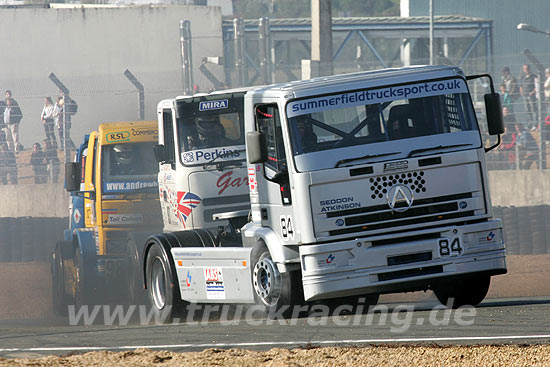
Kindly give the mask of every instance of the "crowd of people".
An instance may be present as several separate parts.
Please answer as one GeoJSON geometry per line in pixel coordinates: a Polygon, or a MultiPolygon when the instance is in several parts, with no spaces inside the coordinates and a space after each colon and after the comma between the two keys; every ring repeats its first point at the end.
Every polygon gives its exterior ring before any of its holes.
{"type": "MultiPolygon", "coordinates": [[[[52,97],[45,97],[43,108],[40,115],[40,119],[45,131],[45,138],[41,144],[37,142],[33,144],[29,164],[33,172],[34,183],[57,183],[60,170],[60,161],[58,157],[58,150],[74,150],[75,146],[70,136],[71,122],[72,116],[76,114],[78,107],[76,102],[61,90],[54,104],[52,97]],[[58,144],[55,132],[56,128],[59,138],[58,144]]],[[[6,90],[5,99],[0,101],[0,184],[15,184],[19,183],[18,174],[18,167],[16,156],[24,150],[24,146],[19,142],[19,127],[23,118],[23,113],[18,103],[13,97],[11,90],[6,90]]]]}
{"type": "Polygon", "coordinates": [[[546,168],[547,146],[550,142],[550,68],[546,68],[543,76],[532,71],[530,64],[524,64],[517,78],[512,74],[508,65],[502,69],[500,90],[505,128],[505,132],[502,137],[502,142],[498,149],[499,152],[495,169],[529,169],[533,167],[546,168]],[[538,140],[532,135],[538,131],[538,140]]]}

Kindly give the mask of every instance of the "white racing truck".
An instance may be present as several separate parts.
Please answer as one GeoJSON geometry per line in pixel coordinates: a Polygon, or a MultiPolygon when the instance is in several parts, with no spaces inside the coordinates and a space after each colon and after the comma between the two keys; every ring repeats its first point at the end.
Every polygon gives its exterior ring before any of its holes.
{"type": "MultiPolygon", "coordinates": [[[[248,213],[250,209],[245,149],[244,120],[244,89],[191,96],[183,96],[161,101],[158,106],[159,145],[155,146],[155,155],[160,163],[158,178],[164,235],[162,241],[187,243],[191,242],[198,246],[241,246],[240,234],[232,229],[243,225],[246,221],[246,217],[236,221],[235,227],[228,227],[228,221],[214,221],[213,214],[224,211],[243,211],[248,213]]],[[[147,259],[147,251],[144,247],[146,240],[152,232],[143,231],[130,233],[127,246],[129,290],[131,303],[141,302],[146,295],[142,292],[144,281],[142,276],[143,264],[147,259]]]]}
{"type": "MultiPolygon", "coordinates": [[[[306,301],[347,300],[354,297],[432,289],[439,300],[447,306],[478,305],[487,294],[491,276],[507,273],[501,220],[492,218],[485,153],[498,145],[503,128],[499,94],[495,93],[490,75],[466,77],[457,67],[422,66],[340,75],[265,87],[247,91],[244,111],[251,211],[243,210],[202,212],[202,220],[230,220],[236,234],[241,233],[242,247],[220,247],[214,237],[198,236],[193,230],[159,234],[147,239],[143,252],[143,269],[146,289],[153,306],[159,310],[178,307],[186,302],[209,303],[256,303],[270,310],[306,301]],[[498,141],[490,147],[484,147],[466,80],[480,77],[489,78],[492,91],[485,98],[489,135],[497,135],[498,141]]],[[[186,152],[172,162],[162,157],[159,187],[163,187],[168,176],[174,185],[171,192],[179,192],[186,185],[207,186],[223,176],[179,182],[179,170],[185,163],[186,152]]],[[[160,143],[166,145],[172,134],[160,121],[160,143]]],[[[243,182],[225,180],[222,187],[235,188],[243,182]]],[[[224,162],[232,152],[221,158],[212,158],[224,162]]]]}

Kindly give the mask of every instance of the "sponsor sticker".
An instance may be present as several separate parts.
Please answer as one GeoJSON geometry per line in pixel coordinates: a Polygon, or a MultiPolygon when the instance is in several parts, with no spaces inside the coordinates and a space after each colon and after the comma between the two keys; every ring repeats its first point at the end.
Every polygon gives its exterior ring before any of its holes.
{"type": "Polygon", "coordinates": [[[335,266],[336,264],[334,263],[336,259],[336,257],[334,254],[330,253],[327,257],[316,261],[319,268],[326,267],[335,266]]]}
{"type": "Polygon", "coordinates": [[[109,214],[108,217],[108,224],[115,225],[129,225],[142,224],[143,222],[143,215],[141,214],[109,214]]]}
{"type": "Polygon", "coordinates": [[[199,111],[206,111],[213,110],[224,109],[228,108],[228,99],[221,99],[223,100],[206,101],[200,102],[199,105],[199,111]]]}
{"type": "Polygon", "coordinates": [[[229,146],[227,147],[219,148],[199,149],[180,153],[184,164],[201,164],[208,163],[213,160],[219,161],[228,160],[240,159],[244,159],[244,146],[229,146]]]}
{"type": "Polygon", "coordinates": [[[81,217],[81,213],[80,213],[79,209],[75,209],[73,215],[74,222],[77,224],[80,222],[81,217]]]}
{"type": "Polygon", "coordinates": [[[257,186],[255,169],[254,167],[250,167],[249,169],[248,167],[249,182],[249,186],[251,191],[253,192],[257,192],[257,186]]]}
{"type": "Polygon", "coordinates": [[[348,196],[350,197],[345,197],[323,200],[322,199],[319,203],[321,207],[321,213],[344,210],[361,207],[361,203],[354,200],[354,197],[348,196]]]}
{"type": "Polygon", "coordinates": [[[158,188],[158,181],[145,181],[135,180],[133,181],[106,182],[104,182],[103,187],[103,191],[106,193],[113,192],[130,191],[142,189],[147,188],[158,188]]]}
{"type": "Polygon", "coordinates": [[[106,133],[106,141],[109,142],[121,142],[130,141],[130,132],[126,131],[122,131],[118,132],[106,133]]]}
{"type": "Polygon", "coordinates": [[[205,280],[207,299],[225,299],[225,290],[223,277],[221,268],[205,268],[204,270],[205,280]]]}
{"type": "Polygon", "coordinates": [[[154,128],[132,128],[131,131],[132,131],[131,134],[133,136],[157,136],[158,134],[158,129],[154,128]]]}
{"type": "Polygon", "coordinates": [[[301,100],[290,102],[287,106],[287,113],[288,117],[293,117],[306,114],[344,108],[391,101],[395,100],[425,97],[455,93],[467,93],[465,81],[461,79],[450,79],[436,82],[426,82],[408,85],[387,87],[383,88],[345,93],[301,100]]]}
{"type": "Polygon", "coordinates": [[[179,218],[182,223],[185,223],[187,219],[191,214],[194,208],[196,208],[202,201],[200,197],[192,193],[188,192],[179,191],[177,194],[177,209],[179,218]]]}

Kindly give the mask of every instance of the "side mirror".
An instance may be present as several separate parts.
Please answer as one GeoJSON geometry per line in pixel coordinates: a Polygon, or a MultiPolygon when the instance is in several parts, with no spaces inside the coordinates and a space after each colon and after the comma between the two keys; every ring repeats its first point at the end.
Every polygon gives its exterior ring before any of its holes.
{"type": "Polygon", "coordinates": [[[253,131],[246,134],[246,141],[248,162],[252,164],[259,163],[263,163],[265,160],[265,150],[262,143],[262,133],[257,131],[253,131]]]}
{"type": "Polygon", "coordinates": [[[165,149],[164,145],[155,145],[153,148],[154,154],[156,159],[158,163],[163,163],[166,161],[165,154],[165,149]]]}
{"type": "Polygon", "coordinates": [[[80,190],[81,176],[81,162],[69,162],[65,164],[65,189],[69,192],[74,192],[80,190]]]}
{"type": "Polygon", "coordinates": [[[502,110],[500,95],[497,93],[484,94],[484,97],[488,127],[488,131],[490,135],[496,135],[504,133],[504,126],[502,110]]]}

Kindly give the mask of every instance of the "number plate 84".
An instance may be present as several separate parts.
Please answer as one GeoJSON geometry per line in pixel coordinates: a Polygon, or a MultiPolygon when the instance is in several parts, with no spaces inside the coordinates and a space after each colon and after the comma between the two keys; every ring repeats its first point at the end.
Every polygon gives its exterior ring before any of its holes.
{"type": "Polygon", "coordinates": [[[464,250],[461,242],[460,237],[455,237],[450,239],[448,238],[442,238],[438,240],[438,244],[439,254],[441,257],[454,256],[458,256],[462,254],[464,250]]]}

